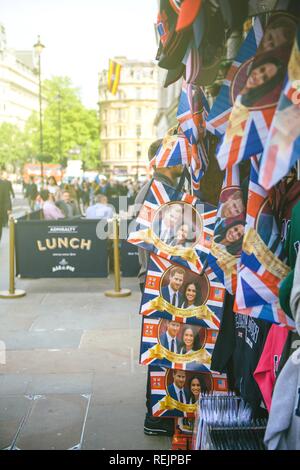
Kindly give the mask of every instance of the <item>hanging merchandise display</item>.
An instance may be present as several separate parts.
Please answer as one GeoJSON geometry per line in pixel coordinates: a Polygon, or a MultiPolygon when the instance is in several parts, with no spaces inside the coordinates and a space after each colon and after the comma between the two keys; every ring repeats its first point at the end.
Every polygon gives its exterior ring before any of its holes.
{"type": "Polygon", "coordinates": [[[282,91],[262,156],[262,160],[260,169],[259,182],[265,189],[269,189],[288,173],[300,157],[300,131],[299,127],[300,113],[300,27],[298,26],[295,42],[292,51],[288,67],[286,83],[282,91]]]}
{"type": "Polygon", "coordinates": [[[245,85],[246,79],[247,68],[244,67],[244,63],[252,60],[256,53],[259,44],[263,35],[263,31],[260,19],[256,18],[253,26],[250,30],[246,38],[243,42],[236,57],[233,62],[228,72],[217,97],[207,118],[206,128],[214,134],[220,137],[225,133],[234,102],[236,97],[245,85]]]}
{"type": "Polygon", "coordinates": [[[226,170],[222,189],[220,194],[219,205],[217,213],[212,246],[207,260],[210,267],[216,274],[229,293],[235,293],[237,281],[237,271],[241,255],[243,238],[245,230],[245,204],[243,194],[240,187],[239,168],[236,166],[226,170]]]}
{"type": "Polygon", "coordinates": [[[128,241],[173,262],[177,263],[195,272],[199,273],[203,270],[210,247],[216,213],[214,206],[204,203],[189,194],[179,192],[168,186],[158,182],[153,181],[137,218],[137,230],[129,235],[128,241]]]}
{"type": "Polygon", "coordinates": [[[180,96],[165,119],[174,118],[150,165],[163,172],[180,165],[184,179],[189,172],[188,187],[179,191],[159,181],[152,181],[137,219],[136,230],[129,235],[129,242],[149,252],[147,273],[140,308],[142,320],[140,363],[149,367],[148,395],[153,419],[170,418],[176,420],[172,449],[233,450],[298,449],[300,444],[299,423],[299,338],[294,329],[299,326],[300,284],[300,233],[299,229],[300,195],[299,131],[300,127],[300,31],[299,27],[300,3],[295,0],[201,0],[160,0],[158,19],[159,45],[157,56],[159,66],[166,69],[165,87],[182,78],[180,96]],[[218,179],[210,174],[214,157],[224,172],[216,185],[214,201],[218,201],[218,209],[211,205],[205,183],[213,186],[218,179]],[[234,36],[235,44],[228,54],[229,42],[234,36]]]}
{"type": "Polygon", "coordinates": [[[295,35],[298,17],[285,12],[276,12],[271,16],[265,29],[263,37],[259,45],[255,56],[247,61],[240,69],[240,74],[243,70],[246,77],[245,86],[235,94],[233,106],[226,131],[217,155],[218,161],[221,169],[237,164],[241,161],[263,152],[284,81],[295,35]]]}
{"type": "Polygon", "coordinates": [[[194,418],[198,406],[197,402],[201,392],[212,393],[227,393],[228,388],[226,376],[222,374],[207,372],[199,372],[180,370],[175,370],[159,367],[151,367],[150,377],[151,385],[151,403],[153,416],[158,417],[179,417],[194,418]],[[193,383],[197,381],[197,390],[193,383]]]}
{"type": "Polygon", "coordinates": [[[215,329],[219,329],[223,309],[223,305],[225,290],[223,286],[216,278],[214,273],[208,268],[200,275],[180,266],[175,265],[166,260],[155,255],[151,254],[149,263],[144,292],[142,298],[140,312],[146,318],[162,318],[188,324],[197,325],[208,328],[215,329]]]}
{"type": "Polygon", "coordinates": [[[268,194],[258,183],[259,161],[258,157],[252,157],[247,209],[246,225],[241,258],[241,265],[238,272],[238,280],[235,305],[235,311],[249,314],[249,308],[256,307],[250,314],[274,322],[293,326],[293,323],[278,306],[279,284],[289,274],[290,268],[283,262],[284,252],[279,230],[273,213],[268,194]]]}
{"type": "Polygon", "coordinates": [[[155,365],[175,369],[199,371],[205,371],[210,370],[211,358],[212,353],[217,337],[217,331],[193,325],[185,325],[177,321],[161,319],[149,319],[143,318],[140,358],[140,363],[144,365],[155,365]]]}

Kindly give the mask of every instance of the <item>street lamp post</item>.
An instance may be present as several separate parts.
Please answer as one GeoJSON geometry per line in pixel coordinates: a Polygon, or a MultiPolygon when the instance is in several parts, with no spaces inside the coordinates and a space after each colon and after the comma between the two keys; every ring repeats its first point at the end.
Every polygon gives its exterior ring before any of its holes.
{"type": "Polygon", "coordinates": [[[61,115],[61,99],[62,97],[60,92],[59,90],[57,96],[56,94],[56,99],[58,103],[58,146],[59,160],[61,164],[63,160],[62,151],[62,134],[61,115]]]}
{"type": "Polygon", "coordinates": [[[41,176],[41,186],[43,189],[43,178],[44,180],[43,163],[42,159],[43,157],[43,125],[42,104],[42,92],[41,71],[41,54],[43,50],[46,47],[41,43],[39,35],[38,38],[37,43],[33,46],[38,58],[38,67],[39,89],[39,118],[40,124],[39,122],[40,144],[40,154],[41,176]]]}

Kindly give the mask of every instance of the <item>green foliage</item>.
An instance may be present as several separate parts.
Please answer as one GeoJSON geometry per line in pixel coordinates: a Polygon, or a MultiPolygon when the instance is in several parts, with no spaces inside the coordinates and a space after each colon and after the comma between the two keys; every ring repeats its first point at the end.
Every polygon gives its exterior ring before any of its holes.
{"type": "Polygon", "coordinates": [[[39,160],[49,161],[49,155],[52,163],[61,163],[66,162],[67,158],[77,158],[83,160],[86,169],[96,169],[100,166],[99,156],[100,152],[99,131],[99,120],[96,111],[85,107],[81,102],[78,90],[72,86],[71,80],[67,77],[54,77],[50,80],[45,80],[42,85],[43,101],[43,155],[40,154],[40,128],[39,113],[34,111],[27,122],[23,133],[17,127],[7,123],[0,125],[0,164],[7,162],[19,165],[26,161],[39,160]],[[73,149],[81,150],[79,154],[73,155],[68,152],[73,149]]]}
{"type": "Polygon", "coordinates": [[[12,165],[16,168],[21,166],[25,161],[29,159],[30,152],[30,148],[23,132],[19,130],[17,126],[13,124],[4,122],[0,126],[0,165],[3,166],[8,163],[12,165]]]}

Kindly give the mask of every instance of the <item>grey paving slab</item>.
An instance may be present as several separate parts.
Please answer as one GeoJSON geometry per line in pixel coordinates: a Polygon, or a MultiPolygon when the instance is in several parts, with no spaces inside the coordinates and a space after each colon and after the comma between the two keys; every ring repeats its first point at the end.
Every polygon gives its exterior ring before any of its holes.
{"type": "Polygon", "coordinates": [[[8,311],[7,315],[2,315],[0,319],[1,328],[0,331],[0,339],[2,340],[3,336],[8,332],[15,331],[28,331],[33,324],[37,316],[35,315],[29,315],[27,316],[14,314],[10,315],[8,311]]]}
{"type": "Polygon", "coordinates": [[[35,374],[31,376],[31,380],[27,387],[27,394],[56,394],[60,393],[65,394],[90,394],[92,391],[93,373],[71,374],[35,374]]]}
{"type": "Polygon", "coordinates": [[[128,313],[122,312],[114,313],[107,309],[104,310],[100,308],[97,310],[89,311],[85,311],[78,309],[74,305],[73,309],[56,310],[56,312],[51,312],[49,309],[45,310],[43,314],[36,318],[31,327],[31,330],[45,329],[50,330],[59,328],[70,329],[91,330],[101,328],[129,328],[131,323],[128,313]]]}
{"type": "Polygon", "coordinates": [[[28,386],[32,379],[31,375],[25,374],[0,374],[0,396],[17,395],[25,395],[27,390],[28,386]]]}
{"type": "Polygon", "coordinates": [[[22,331],[12,332],[8,333],[2,337],[5,342],[7,351],[12,350],[21,350],[42,349],[65,349],[76,348],[79,346],[82,334],[82,330],[69,330],[63,331],[22,331]]]}
{"type": "Polygon", "coordinates": [[[15,444],[15,447],[22,450],[62,450],[69,449],[81,443],[81,438],[89,402],[89,398],[81,395],[72,394],[68,395],[43,395],[34,401],[31,411],[20,432],[15,444]]]}
{"type": "Polygon", "coordinates": [[[117,351],[112,350],[108,351],[104,350],[99,355],[99,350],[71,350],[65,349],[63,350],[43,350],[21,351],[8,351],[6,357],[6,364],[1,366],[2,373],[7,374],[13,373],[36,374],[40,374],[46,371],[50,374],[78,373],[82,373],[102,371],[118,370],[125,367],[129,367],[131,354],[130,350],[125,351],[121,354],[117,351]]]}
{"type": "Polygon", "coordinates": [[[104,329],[99,329],[97,330],[87,331],[83,333],[81,338],[80,349],[87,349],[92,350],[96,349],[103,350],[109,350],[113,349],[115,351],[126,352],[126,356],[129,348],[137,348],[139,343],[140,337],[140,329],[127,330],[125,335],[123,329],[114,329],[110,330],[104,329]]]}
{"type": "Polygon", "coordinates": [[[139,365],[131,371],[128,367],[121,373],[116,372],[106,373],[104,377],[103,374],[96,373],[93,382],[93,389],[92,402],[95,404],[108,405],[110,404],[120,408],[125,405],[131,404],[136,405],[137,401],[140,403],[145,403],[145,394],[147,379],[147,368],[143,368],[139,365]]]}
{"type": "Polygon", "coordinates": [[[141,403],[129,407],[125,405],[117,407],[111,404],[103,405],[96,403],[92,400],[90,406],[83,439],[82,449],[87,450],[107,449],[110,450],[136,450],[145,449],[166,450],[171,449],[171,439],[167,437],[161,437],[145,436],[143,433],[144,409],[141,403]]]}
{"type": "Polygon", "coordinates": [[[0,449],[4,449],[9,448],[13,445],[14,440],[17,436],[18,431],[21,426],[23,421],[26,417],[32,405],[32,403],[29,399],[24,396],[8,396],[4,397],[0,397],[0,449]]]}

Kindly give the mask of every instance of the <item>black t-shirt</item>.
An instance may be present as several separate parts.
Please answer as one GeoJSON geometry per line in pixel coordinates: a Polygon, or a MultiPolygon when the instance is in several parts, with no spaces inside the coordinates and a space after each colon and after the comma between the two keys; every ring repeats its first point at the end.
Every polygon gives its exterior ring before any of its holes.
{"type": "Polygon", "coordinates": [[[234,300],[234,297],[226,293],[223,316],[220,329],[212,358],[211,369],[222,373],[227,373],[229,377],[229,384],[233,385],[233,389],[250,405],[253,411],[254,417],[261,416],[260,407],[262,399],[261,393],[253,375],[262,353],[263,349],[271,324],[263,320],[256,319],[247,315],[235,314],[232,309],[234,300]]]}

